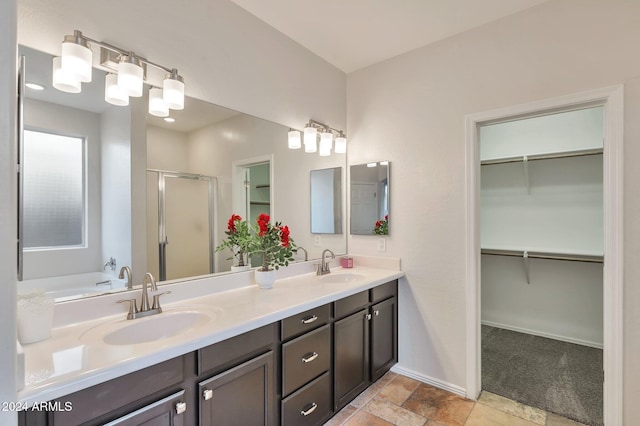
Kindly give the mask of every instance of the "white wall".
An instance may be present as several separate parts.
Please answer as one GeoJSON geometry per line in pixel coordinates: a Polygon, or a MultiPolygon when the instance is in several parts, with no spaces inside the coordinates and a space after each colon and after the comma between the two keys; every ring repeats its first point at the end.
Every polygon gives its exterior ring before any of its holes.
{"type": "MultiPolygon", "coordinates": [[[[634,187],[640,179],[636,159],[640,157],[640,123],[640,57],[637,46],[640,35],[640,1],[554,0],[520,13],[351,74],[348,78],[348,129],[350,137],[349,162],[356,163],[385,159],[392,161],[391,186],[391,234],[387,239],[387,255],[400,257],[408,278],[400,285],[400,365],[427,377],[464,389],[466,372],[465,253],[465,115],[620,83],[625,83],[625,217],[624,410],[625,424],[634,424],[640,416],[640,368],[636,360],[640,349],[640,285],[640,265],[637,259],[640,254],[640,221],[640,194],[634,187]]],[[[351,236],[349,240],[349,252],[376,255],[376,238],[351,236]]]]}
{"type": "MultiPolygon", "coordinates": [[[[16,182],[15,173],[16,155],[14,142],[16,137],[16,60],[17,56],[16,33],[16,0],[0,1],[0,201],[0,262],[0,383],[0,401],[14,401],[16,397],[16,320],[16,252],[15,247],[16,225],[16,182]]],[[[17,413],[9,411],[0,411],[0,423],[8,425],[17,424],[17,413]]]]}
{"type": "Polygon", "coordinates": [[[25,251],[24,256],[24,279],[28,279],[75,274],[98,271],[102,269],[101,256],[102,243],[101,236],[101,148],[100,115],[94,113],[31,99],[25,99],[24,107],[25,115],[25,126],[34,130],[41,130],[69,136],[86,137],[86,183],[87,211],[85,236],[86,240],[86,247],[73,249],[25,251]]]}

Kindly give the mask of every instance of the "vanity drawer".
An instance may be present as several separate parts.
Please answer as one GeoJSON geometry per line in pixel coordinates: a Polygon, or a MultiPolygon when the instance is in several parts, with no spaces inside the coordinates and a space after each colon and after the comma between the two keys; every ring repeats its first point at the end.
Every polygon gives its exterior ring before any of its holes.
{"type": "Polygon", "coordinates": [[[197,369],[197,374],[199,375],[211,370],[218,370],[230,367],[241,362],[248,360],[273,345],[277,342],[277,323],[273,323],[212,345],[198,350],[197,369]]]}
{"type": "Polygon", "coordinates": [[[334,302],[334,311],[335,319],[339,319],[352,313],[357,311],[362,308],[368,305],[369,301],[369,291],[365,290],[365,291],[347,297],[334,302]]]}
{"type": "Polygon", "coordinates": [[[331,333],[330,325],[328,324],[320,328],[310,332],[289,342],[282,345],[282,369],[283,397],[289,394],[316,377],[329,370],[331,358],[331,333]]]}
{"type": "Polygon", "coordinates": [[[374,303],[384,300],[397,295],[397,279],[388,283],[375,287],[371,289],[371,302],[374,303]]]}
{"type": "Polygon", "coordinates": [[[281,323],[281,330],[282,340],[286,340],[304,333],[326,324],[330,318],[330,304],[327,304],[290,317],[285,319],[281,323]]]}
{"type": "Polygon", "coordinates": [[[282,425],[287,426],[310,426],[322,424],[332,413],[331,376],[328,371],[321,376],[283,400],[281,406],[282,425]]]}

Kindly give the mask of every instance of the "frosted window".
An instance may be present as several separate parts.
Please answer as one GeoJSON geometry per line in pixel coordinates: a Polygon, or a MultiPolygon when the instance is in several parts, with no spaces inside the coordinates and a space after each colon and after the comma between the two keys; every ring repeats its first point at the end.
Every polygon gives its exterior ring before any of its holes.
{"type": "Polygon", "coordinates": [[[84,221],[85,216],[84,189],[84,139],[45,133],[36,131],[24,131],[24,161],[23,232],[24,247],[32,249],[39,248],[72,247],[84,246],[84,221]]]}

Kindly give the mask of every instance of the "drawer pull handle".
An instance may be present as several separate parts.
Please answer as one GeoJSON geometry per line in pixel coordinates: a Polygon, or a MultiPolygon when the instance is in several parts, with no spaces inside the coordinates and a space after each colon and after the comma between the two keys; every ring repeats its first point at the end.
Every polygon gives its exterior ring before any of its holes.
{"type": "Polygon", "coordinates": [[[177,414],[181,414],[185,412],[187,408],[187,404],[184,402],[178,402],[177,404],[176,402],[175,409],[177,414]]]}
{"type": "Polygon", "coordinates": [[[318,406],[314,401],[307,410],[301,410],[301,415],[306,416],[310,415],[312,413],[317,409],[318,406]]]}
{"type": "Polygon", "coordinates": [[[208,400],[212,399],[213,395],[213,391],[210,389],[205,389],[203,393],[203,396],[204,400],[208,400]]]}
{"type": "Polygon", "coordinates": [[[319,318],[315,315],[311,315],[313,316],[306,317],[301,320],[302,323],[305,324],[309,324],[314,322],[319,318]]]}
{"type": "Polygon", "coordinates": [[[314,352],[312,353],[310,353],[302,357],[302,359],[301,359],[303,363],[307,363],[311,362],[316,359],[319,355],[318,353],[314,352]]]}

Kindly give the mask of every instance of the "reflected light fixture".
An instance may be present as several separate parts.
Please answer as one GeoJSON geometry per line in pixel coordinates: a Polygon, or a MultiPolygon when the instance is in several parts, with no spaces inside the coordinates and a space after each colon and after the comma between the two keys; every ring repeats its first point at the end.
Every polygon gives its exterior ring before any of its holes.
{"type": "Polygon", "coordinates": [[[52,77],[52,83],[53,87],[64,92],[71,93],[79,93],[81,90],[81,82],[75,78],[75,76],[68,73],[61,67],[61,57],[54,57],[53,60],[52,77]]]}
{"type": "Polygon", "coordinates": [[[293,129],[289,129],[288,136],[288,148],[291,149],[297,149],[301,148],[301,135],[300,131],[293,129]]]}
{"type": "Polygon", "coordinates": [[[105,101],[113,105],[120,106],[124,106],[129,105],[129,95],[125,89],[118,85],[118,77],[116,74],[108,73],[105,78],[105,101]]]}
{"type": "Polygon", "coordinates": [[[149,114],[159,117],[167,117],[169,114],[169,108],[164,101],[163,96],[163,90],[159,88],[151,88],[149,91],[149,105],[148,110],[149,114]]]}
{"type": "MultiPolygon", "coordinates": [[[[340,154],[346,153],[347,140],[343,131],[335,129],[323,123],[311,119],[306,125],[303,132],[304,135],[303,140],[305,148],[305,152],[310,153],[318,152],[318,131],[320,131],[320,139],[319,156],[329,156],[333,147],[333,139],[335,134],[335,153],[340,154]]],[[[300,148],[300,131],[290,128],[288,134],[288,145],[290,149],[296,149],[300,148]]]]}
{"type": "Polygon", "coordinates": [[[40,91],[44,90],[44,86],[41,85],[36,83],[30,82],[26,82],[25,85],[28,88],[33,90],[40,91]]]}
{"type": "Polygon", "coordinates": [[[175,121],[175,119],[171,117],[168,117],[164,118],[164,121],[170,123],[176,122],[175,121]]]}
{"type": "Polygon", "coordinates": [[[333,143],[333,135],[328,128],[325,128],[320,135],[320,139],[319,156],[330,156],[333,143]]]}
{"type": "Polygon", "coordinates": [[[163,118],[169,115],[169,109],[180,110],[184,108],[185,85],[183,77],[179,75],[177,68],[170,68],[150,61],[125,49],[87,37],[82,32],[75,30],[73,34],[64,37],[61,48],[61,56],[53,59],[53,86],[60,90],[71,93],[80,93],[82,82],[90,82],[92,77],[92,46],[98,46],[100,50],[100,65],[109,72],[105,79],[105,100],[114,105],[124,106],[129,104],[129,97],[139,97],[143,95],[145,82],[152,86],[149,97],[149,113],[163,118]],[[149,66],[166,73],[164,80],[159,81],[158,73],[154,74],[153,83],[146,81],[146,72],[149,66]],[[162,83],[162,90],[158,87],[162,83]]]}

